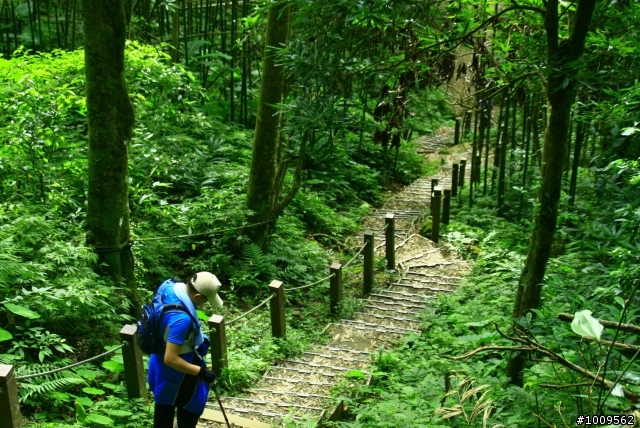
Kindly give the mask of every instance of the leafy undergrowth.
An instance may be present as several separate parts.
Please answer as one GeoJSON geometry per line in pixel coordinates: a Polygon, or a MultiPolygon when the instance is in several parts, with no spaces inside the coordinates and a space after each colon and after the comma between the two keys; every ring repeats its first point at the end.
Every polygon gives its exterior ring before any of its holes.
{"type": "MultiPolygon", "coordinates": [[[[360,228],[361,219],[382,202],[386,191],[419,177],[426,167],[412,144],[403,144],[398,154],[385,153],[366,136],[361,144],[359,134],[345,132],[344,143],[311,150],[300,191],[277,223],[267,254],[248,242],[240,229],[246,218],[245,198],[253,131],[236,124],[226,124],[201,105],[205,97],[194,75],[151,46],[128,43],[126,49],[127,86],[137,114],[134,136],[129,143],[129,188],[135,274],[144,300],[150,300],[154,288],[172,274],[184,279],[199,269],[213,271],[223,283],[224,316],[229,321],[269,296],[268,284],[276,278],[292,288],[326,277],[330,260],[348,260],[355,252],[342,243],[360,228]],[[214,236],[179,239],[166,237],[218,231],[214,236]]],[[[18,376],[63,366],[100,353],[120,342],[118,332],[124,324],[133,322],[124,292],[94,273],[97,256],[85,245],[84,222],[86,211],[87,138],[83,50],[33,55],[17,53],[11,61],[0,59],[0,141],[0,188],[0,363],[15,365],[18,376]]],[[[104,360],[67,371],[18,382],[23,413],[34,426],[51,423],[128,427],[145,426],[150,410],[138,403],[126,404],[121,351],[104,360]]],[[[310,290],[287,292],[287,340],[271,340],[267,308],[229,326],[229,369],[219,385],[230,393],[249,386],[272,360],[296,353],[318,339],[318,326],[328,323],[328,281],[310,290]]],[[[347,298],[343,305],[345,313],[355,310],[356,278],[346,271],[347,298]]]]}
{"type": "MultiPolygon", "coordinates": [[[[523,388],[510,385],[504,371],[511,352],[493,349],[482,351],[464,360],[450,359],[483,347],[522,345],[506,338],[497,331],[513,336],[511,313],[518,280],[523,266],[530,230],[530,222],[513,217],[506,219],[497,216],[491,200],[480,198],[473,209],[458,211],[444,235],[464,257],[476,259],[471,273],[456,292],[437,298],[435,315],[425,315],[424,333],[406,337],[396,348],[380,354],[371,385],[363,390],[358,399],[350,401],[351,419],[338,424],[343,427],[508,427],[551,426],[564,428],[574,426],[576,414],[638,414],[633,398],[622,394],[623,387],[637,396],[640,390],[640,370],[635,349],[619,349],[580,336],[577,329],[557,318],[558,313],[573,313],[590,310],[594,317],[614,322],[631,322],[637,325],[640,310],[637,305],[639,244],[636,238],[636,212],[630,209],[640,198],[637,162],[617,161],[602,170],[582,171],[580,191],[575,209],[569,211],[564,198],[552,255],[548,265],[540,309],[531,316],[516,321],[515,325],[524,337],[554,353],[557,358],[534,352],[528,359],[523,388]],[[600,388],[598,383],[557,362],[559,357],[593,374],[597,373],[613,382],[616,387],[600,388]],[[592,192],[603,187],[618,202],[603,204],[603,197],[592,192]]],[[[638,336],[613,329],[604,329],[600,338],[633,346],[638,336]]]]}

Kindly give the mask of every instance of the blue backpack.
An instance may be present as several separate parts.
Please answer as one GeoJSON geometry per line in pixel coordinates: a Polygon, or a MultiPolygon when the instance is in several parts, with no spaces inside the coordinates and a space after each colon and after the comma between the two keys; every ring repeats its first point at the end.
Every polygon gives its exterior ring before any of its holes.
{"type": "Polygon", "coordinates": [[[161,301],[161,297],[164,287],[176,283],[176,278],[170,278],[163,282],[156,293],[151,303],[143,305],[137,324],[137,328],[134,339],[137,345],[147,355],[164,353],[166,346],[161,328],[161,320],[164,315],[169,312],[184,312],[188,314],[196,326],[199,322],[194,318],[184,305],[178,303],[164,304],[161,301]]]}

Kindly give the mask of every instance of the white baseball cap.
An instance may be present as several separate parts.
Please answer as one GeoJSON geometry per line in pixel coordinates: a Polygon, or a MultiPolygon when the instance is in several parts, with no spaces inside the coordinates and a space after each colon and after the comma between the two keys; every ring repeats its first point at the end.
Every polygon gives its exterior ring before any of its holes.
{"type": "Polygon", "coordinates": [[[194,274],[190,281],[196,291],[206,297],[213,307],[220,308],[223,306],[223,302],[218,294],[221,284],[215,275],[214,275],[209,272],[204,271],[194,274]]]}

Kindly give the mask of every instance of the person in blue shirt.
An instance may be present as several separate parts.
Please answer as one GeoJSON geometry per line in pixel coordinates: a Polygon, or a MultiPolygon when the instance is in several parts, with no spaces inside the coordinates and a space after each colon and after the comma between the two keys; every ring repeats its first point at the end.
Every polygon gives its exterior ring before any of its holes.
{"type": "Polygon", "coordinates": [[[193,323],[197,319],[196,308],[208,302],[218,309],[224,305],[218,294],[221,285],[216,276],[208,272],[198,272],[187,283],[169,282],[158,290],[163,304],[180,303],[190,312],[191,316],[183,311],[168,311],[161,320],[161,328],[166,346],[164,354],[152,354],[149,361],[148,380],[149,385],[154,394],[155,405],[154,428],[173,428],[174,417],[177,409],[178,428],[194,428],[204,410],[209,390],[209,384],[215,380],[215,374],[207,368],[204,357],[208,350],[209,340],[202,332],[200,323],[193,323]]]}

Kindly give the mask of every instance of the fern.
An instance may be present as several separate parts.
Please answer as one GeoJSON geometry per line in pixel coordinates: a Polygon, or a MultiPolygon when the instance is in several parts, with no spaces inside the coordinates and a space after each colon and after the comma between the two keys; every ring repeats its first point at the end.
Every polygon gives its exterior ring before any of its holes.
{"type": "Polygon", "coordinates": [[[275,272],[275,268],[267,254],[266,256],[259,247],[253,243],[251,243],[244,246],[243,251],[243,257],[250,266],[253,266],[249,269],[258,274],[263,274],[273,279],[275,272]]]}
{"type": "Polygon", "coordinates": [[[18,257],[6,254],[0,254],[0,286],[9,286],[16,281],[16,278],[22,278],[30,271],[23,265],[18,257]]]}
{"type": "MultiPolygon", "coordinates": [[[[79,384],[86,384],[85,380],[69,370],[59,372],[18,381],[19,400],[22,404],[31,397],[38,399],[51,392],[56,391],[60,391],[64,388],[79,384]]],[[[16,374],[18,377],[32,374],[41,373],[57,368],[54,364],[43,364],[42,365],[20,366],[16,368],[16,374]]],[[[63,362],[65,365],[68,361],[63,362]]]]}
{"type": "Polygon", "coordinates": [[[83,379],[78,377],[62,377],[64,378],[57,379],[45,380],[40,383],[27,383],[33,379],[24,380],[19,383],[19,400],[22,404],[31,397],[33,396],[37,398],[54,391],[60,391],[64,388],[73,385],[82,384],[86,382],[83,379]]]}

